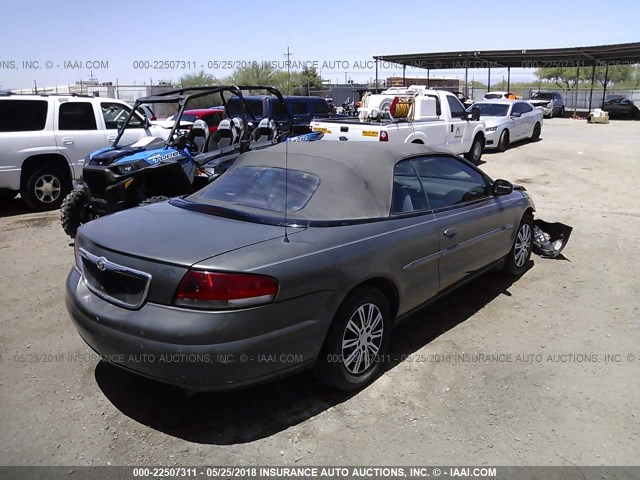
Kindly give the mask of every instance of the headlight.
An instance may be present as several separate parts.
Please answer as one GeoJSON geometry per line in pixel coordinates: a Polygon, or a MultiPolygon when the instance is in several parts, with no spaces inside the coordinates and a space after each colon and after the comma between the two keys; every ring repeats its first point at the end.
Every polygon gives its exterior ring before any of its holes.
{"type": "Polygon", "coordinates": [[[114,172],[119,175],[125,175],[130,173],[133,171],[138,169],[137,165],[134,163],[130,163],[125,165],[115,166],[113,168],[114,172]]]}
{"type": "Polygon", "coordinates": [[[496,126],[492,127],[487,127],[486,130],[488,132],[492,132],[496,131],[498,127],[496,126]]]}

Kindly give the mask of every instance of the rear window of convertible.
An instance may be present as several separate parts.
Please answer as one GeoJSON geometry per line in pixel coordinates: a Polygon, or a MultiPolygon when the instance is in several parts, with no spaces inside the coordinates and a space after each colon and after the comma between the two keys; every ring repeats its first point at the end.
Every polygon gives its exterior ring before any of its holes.
{"type": "Polygon", "coordinates": [[[272,167],[244,166],[229,171],[197,194],[199,198],[241,206],[283,213],[285,209],[285,192],[288,199],[286,207],[288,213],[297,212],[305,206],[317,189],[320,183],[319,177],[302,171],[272,167]]]}

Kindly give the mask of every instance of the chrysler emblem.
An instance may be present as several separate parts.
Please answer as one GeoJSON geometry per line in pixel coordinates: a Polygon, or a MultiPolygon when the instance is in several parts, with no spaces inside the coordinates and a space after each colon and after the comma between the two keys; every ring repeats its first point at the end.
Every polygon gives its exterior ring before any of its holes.
{"type": "Polygon", "coordinates": [[[105,271],[107,269],[106,262],[105,264],[106,260],[103,256],[103,258],[100,258],[96,263],[97,268],[101,271],[105,271]]]}

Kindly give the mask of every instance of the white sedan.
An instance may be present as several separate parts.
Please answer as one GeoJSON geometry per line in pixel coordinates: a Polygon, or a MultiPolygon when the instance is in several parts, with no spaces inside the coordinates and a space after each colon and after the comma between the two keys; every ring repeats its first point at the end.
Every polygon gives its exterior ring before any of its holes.
{"type": "Polygon", "coordinates": [[[495,100],[482,100],[475,103],[469,108],[478,108],[480,112],[480,118],[485,122],[486,132],[485,149],[497,149],[502,152],[507,149],[511,143],[525,139],[538,140],[540,136],[543,122],[543,112],[539,108],[535,108],[528,102],[516,100],[497,99],[495,100]]]}

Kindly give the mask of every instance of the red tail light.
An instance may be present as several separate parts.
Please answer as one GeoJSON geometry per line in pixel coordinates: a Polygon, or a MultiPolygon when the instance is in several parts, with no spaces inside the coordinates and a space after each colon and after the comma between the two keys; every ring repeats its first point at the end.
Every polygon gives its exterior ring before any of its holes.
{"type": "Polygon", "coordinates": [[[157,117],[154,115],[153,115],[150,120],[153,121],[157,121],[157,117]]]}
{"type": "Polygon", "coordinates": [[[261,275],[234,273],[225,273],[191,270],[182,278],[175,297],[174,304],[178,306],[203,309],[241,308],[274,302],[279,286],[278,281],[271,277],[261,275]]]}
{"type": "Polygon", "coordinates": [[[379,141],[384,142],[388,142],[388,133],[385,131],[381,131],[379,135],[379,141]]]}

